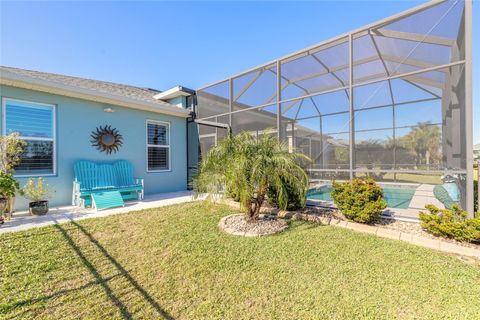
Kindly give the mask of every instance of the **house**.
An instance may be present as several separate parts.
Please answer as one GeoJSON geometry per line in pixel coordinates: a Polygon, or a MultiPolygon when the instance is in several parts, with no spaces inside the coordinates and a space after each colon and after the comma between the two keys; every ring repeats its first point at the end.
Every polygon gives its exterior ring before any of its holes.
{"type": "Polygon", "coordinates": [[[474,160],[480,162],[480,143],[475,145],[474,144],[473,150],[473,154],[474,160]]]}
{"type": "Polygon", "coordinates": [[[348,180],[370,176],[396,190],[390,198],[395,199],[409,187],[416,190],[399,205],[408,207],[417,217],[418,211],[433,200],[444,203],[457,202],[473,216],[472,112],[471,63],[471,1],[432,1],[396,15],[346,33],[192,91],[179,86],[163,92],[155,90],[3,67],[0,79],[3,115],[2,133],[24,130],[26,140],[32,142],[17,173],[23,183],[25,177],[43,175],[58,189],[52,204],[65,204],[69,202],[73,178],[73,164],[80,159],[105,161],[123,159],[131,161],[139,178],[144,178],[146,194],[186,189],[191,171],[195,170],[199,157],[230,133],[250,132],[257,135],[269,131],[313,160],[307,165],[310,181],[329,183],[332,179],[348,180]],[[123,136],[123,144],[118,151],[111,154],[98,151],[92,144],[90,136],[106,126],[123,136]],[[161,141],[152,145],[147,137],[152,133],[161,141]]]}
{"type": "MultiPolygon", "coordinates": [[[[21,136],[28,144],[21,163],[16,172],[16,177],[22,185],[30,177],[45,177],[46,182],[56,190],[50,202],[52,206],[71,204],[74,176],[73,166],[77,160],[112,161],[122,159],[130,161],[133,165],[135,177],[144,179],[145,194],[185,190],[187,186],[187,120],[190,116],[191,90],[179,86],[163,92],[157,90],[107,82],[7,67],[0,67],[1,121],[1,133],[19,132],[21,136]],[[92,134],[106,126],[121,134],[122,143],[116,152],[106,153],[92,145],[92,134]],[[160,135],[159,142],[152,144],[148,137],[155,133],[160,135]]],[[[16,210],[26,209],[26,201],[17,198],[16,210]]]]}

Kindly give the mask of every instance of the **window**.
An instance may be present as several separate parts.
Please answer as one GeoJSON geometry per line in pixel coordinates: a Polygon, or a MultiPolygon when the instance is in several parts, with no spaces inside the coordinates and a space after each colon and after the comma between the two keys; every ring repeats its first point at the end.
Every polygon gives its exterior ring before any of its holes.
{"type": "Polygon", "coordinates": [[[19,176],[42,175],[54,175],[56,168],[55,150],[56,146],[55,135],[55,105],[50,105],[11,99],[3,99],[3,134],[19,133],[21,139],[28,143],[21,157],[21,162],[15,169],[15,174],[19,176]]]}
{"type": "Polygon", "coordinates": [[[170,127],[169,123],[148,120],[147,123],[147,171],[166,171],[170,170],[170,127]]]}

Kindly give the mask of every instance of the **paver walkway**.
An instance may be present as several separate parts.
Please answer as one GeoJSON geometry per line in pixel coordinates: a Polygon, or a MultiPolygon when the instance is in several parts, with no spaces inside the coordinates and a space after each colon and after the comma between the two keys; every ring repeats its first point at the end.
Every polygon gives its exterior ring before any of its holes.
{"type": "Polygon", "coordinates": [[[103,217],[115,214],[126,213],[132,211],[147,209],[192,201],[194,200],[192,191],[178,191],[180,192],[164,193],[145,196],[144,200],[140,201],[130,201],[125,203],[125,207],[111,209],[99,211],[92,209],[84,209],[73,206],[67,206],[50,209],[48,214],[43,216],[30,216],[27,211],[14,213],[11,220],[5,221],[4,225],[0,226],[0,233],[11,232],[25,230],[36,227],[68,222],[74,220],[79,220],[89,218],[103,217]]]}

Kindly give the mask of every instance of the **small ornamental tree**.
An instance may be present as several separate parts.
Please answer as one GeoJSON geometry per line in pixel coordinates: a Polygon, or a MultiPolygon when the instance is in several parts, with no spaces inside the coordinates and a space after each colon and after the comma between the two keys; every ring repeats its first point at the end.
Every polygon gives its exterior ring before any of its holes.
{"type": "Polygon", "coordinates": [[[14,169],[20,162],[20,157],[24,151],[27,144],[24,140],[20,139],[18,133],[11,133],[11,134],[0,136],[0,172],[9,173],[13,173],[14,169]]]}
{"type": "Polygon", "coordinates": [[[7,200],[7,205],[6,212],[12,213],[16,191],[19,191],[19,184],[13,177],[14,169],[20,162],[20,158],[27,144],[26,142],[20,139],[18,133],[13,133],[0,136],[0,197],[7,200]]]}
{"type": "Polygon", "coordinates": [[[362,223],[371,223],[380,218],[382,212],[387,206],[386,201],[384,200],[382,188],[377,185],[374,180],[369,178],[365,180],[355,179],[351,182],[339,183],[333,182],[333,187],[331,195],[338,209],[348,218],[354,221],[362,223]]]}
{"type": "Polygon", "coordinates": [[[211,200],[215,195],[227,193],[233,195],[238,199],[245,214],[250,222],[255,222],[258,218],[260,211],[269,191],[274,189],[276,198],[280,207],[287,207],[289,200],[289,188],[294,188],[305,194],[308,187],[308,176],[299,161],[311,161],[308,157],[296,152],[290,152],[287,144],[268,132],[256,137],[246,132],[223,140],[217,146],[212,148],[200,164],[198,175],[194,181],[194,187],[197,193],[208,193],[211,200]]]}

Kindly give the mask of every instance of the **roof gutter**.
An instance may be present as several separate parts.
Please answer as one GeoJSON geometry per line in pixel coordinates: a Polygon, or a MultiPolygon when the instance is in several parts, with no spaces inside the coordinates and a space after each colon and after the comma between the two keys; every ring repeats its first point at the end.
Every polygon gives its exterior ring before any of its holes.
{"type": "Polygon", "coordinates": [[[20,75],[3,70],[0,71],[0,84],[44,92],[87,100],[115,105],[119,106],[164,114],[186,118],[190,116],[190,111],[164,102],[157,103],[137,100],[132,98],[122,96],[73,86],[51,81],[20,75]]]}

